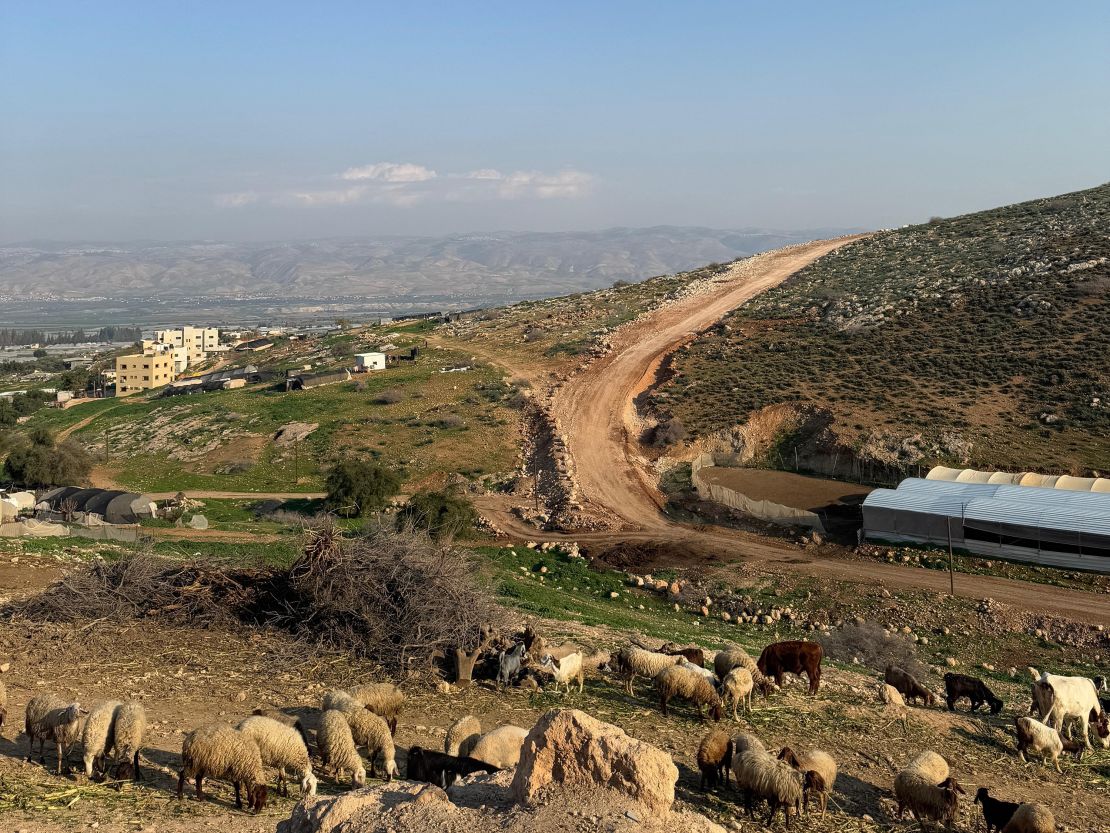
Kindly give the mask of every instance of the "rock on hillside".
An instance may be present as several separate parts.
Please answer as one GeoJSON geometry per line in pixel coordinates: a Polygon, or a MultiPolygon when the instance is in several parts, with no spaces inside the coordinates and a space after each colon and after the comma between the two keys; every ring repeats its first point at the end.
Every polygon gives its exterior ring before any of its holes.
{"type": "Polygon", "coordinates": [[[616,726],[602,722],[579,710],[557,709],[548,712],[539,719],[525,741],[512,787],[514,799],[523,804],[532,805],[543,802],[558,790],[602,787],[629,796],[657,814],[667,814],[674,800],[674,788],[679,772],[668,754],[648,744],[632,738],[616,726]]]}
{"type": "Polygon", "coordinates": [[[671,810],[678,770],[667,753],[628,736],[623,730],[576,710],[553,710],[542,716],[527,738],[517,770],[469,777],[445,792],[434,785],[403,782],[376,785],[333,797],[306,797],[296,806],[291,817],[277,826],[277,833],[528,833],[539,830],[551,833],[579,831],[582,827],[624,833],[724,833],[724,829],[699,814],[671,810]]]}

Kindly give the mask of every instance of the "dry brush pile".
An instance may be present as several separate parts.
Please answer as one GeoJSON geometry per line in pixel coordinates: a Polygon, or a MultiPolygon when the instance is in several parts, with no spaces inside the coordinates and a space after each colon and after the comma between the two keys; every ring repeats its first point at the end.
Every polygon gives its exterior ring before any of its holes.
{"type": "Polygon", "coordinates": [[[123,621],[156,618],[166,622],[204,628],[245,625],[277,628],[319,648],[344,651],[375,661],[394,673],[421,672],[452,651],[473,652],[505,622],[505,613],[476,582],[472,556],[448,543],[436,543],[423,534],[377,527],[356,538],[345,538],[334,524],[324,521],[306,531],[303,553],[289,568],[267,567],[248,568],[198,560],[183,563],[146,552],[131,553],[116,561],[94,563],[72,572],[38,595],[6,605],[0,612],[6,619],[45,622],[123,621]]]}

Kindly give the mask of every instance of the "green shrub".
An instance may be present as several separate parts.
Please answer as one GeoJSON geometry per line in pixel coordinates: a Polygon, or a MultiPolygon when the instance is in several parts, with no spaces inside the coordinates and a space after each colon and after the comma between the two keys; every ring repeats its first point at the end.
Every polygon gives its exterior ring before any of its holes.
{"type": "Polygon", "coordinates": [[[397,525],[399,530],[412,529],[427,531],[433,539],[441,539],[447,537],[455,537],[473,528],[478,516],[470,502],[460,495],[445,491],[423,492],[413,495],[397,515],[397,525]]]}
{"type": "Polygon", "coordinates": [[[326,478],[327,504],[330,509],[346,517],[364,516],[383,510],[399,490],[402,482],[398,473],[377,463],[365,460],[349,458],[336,463],[328,473],[326,478]]]}

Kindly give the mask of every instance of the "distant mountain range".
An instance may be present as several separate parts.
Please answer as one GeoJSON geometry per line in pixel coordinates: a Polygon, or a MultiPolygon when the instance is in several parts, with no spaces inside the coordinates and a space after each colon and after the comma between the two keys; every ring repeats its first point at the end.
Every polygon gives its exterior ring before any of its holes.
{"type": "Polygon", "coordinates": [[[475,305],[601,288],[619,280],[635,280],[729,260],[797,242],[844,233],[843,229],[819,229],[803,231],[739,230],[662,226],[642,229],[616,228],[593,232],[543,233],[480,233],[435,237],[378,237],[325,239],[279,243],[177,242],[93,243],[32,242],[0,246],[0,297],[19,298],[256,297],[321,298],[354,296],[392,301],[425,298],[473,299],[475,305]]]}

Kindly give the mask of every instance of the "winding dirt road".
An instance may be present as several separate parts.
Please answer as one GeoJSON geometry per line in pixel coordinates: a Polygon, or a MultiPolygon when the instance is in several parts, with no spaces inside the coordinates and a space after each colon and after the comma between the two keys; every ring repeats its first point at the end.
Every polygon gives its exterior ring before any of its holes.
{"type": "MultiPolygon", "coordinates": [[[[545,539],[565,538],[598,545],[623,541],[664,541],[693,547],[711,557],[732,561],[751,560],[838,580],[947,593],[949,578],[944,573],[856,560],[815,557],[812,552],[780,542],[725,528],[696,529],[671,520],[660,511],[665,502],[638,451],[639,422],[633,401],[651,385],[664,358],[755,295],[777,285],[798,270],[831,251],[867,235],[855,235],[776,250],[740,262],[715,282],[712,290],[682,298],[617,332],[610,352],[570,379],[554,394],[551,404],[576,466],[580,499],[586,514],[608,522],[612,530],[557,536],[543,533],[545,539]]],[[[1054,614],[1099,624],[1110,624],[1110,598],[1102,595],[1010,580],[960,574],[956,578],[956,594],[976,598],[987,597],[1031,611],[1054,614]]],[[[479,504],[503,531],[521,540],[536,539],[538,532],[490,501],[479,504]]]]}

